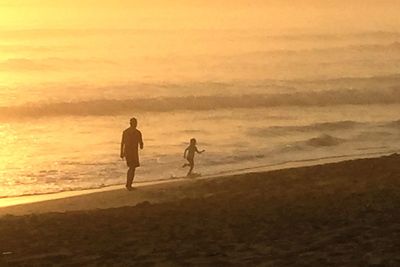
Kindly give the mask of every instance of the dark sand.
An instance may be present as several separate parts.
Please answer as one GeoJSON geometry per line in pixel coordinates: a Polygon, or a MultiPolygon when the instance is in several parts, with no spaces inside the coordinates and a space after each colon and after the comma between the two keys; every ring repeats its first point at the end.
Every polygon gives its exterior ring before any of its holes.
{"type": "MultiPolygon", "coordinates": [[[[101,200],[105,202],[113,196],[125,197],[140,195],[138,199],[151,201],[139,203],[129,202],[127,207],[85,211],[70,211],[62,213],[37,213],[58,205],[56,200],[27,207],[36,214],[20,216],[5,216],[0,218],[0,257],[0,266],[400,266],[400,154],[380,158],[349,161],[338,163],[260,173],[254,173],[204,180],[192,180],[138,189],[132,192],[117,191],[86,196],[86,200],[81,198],[82,209],[88,204],[101,200]]],[[[7,211],[11,212],[19,207],[1,209],[2,214],[7,211]]],[[[98,202],[98,207],[105,206],[98,202]]]]}

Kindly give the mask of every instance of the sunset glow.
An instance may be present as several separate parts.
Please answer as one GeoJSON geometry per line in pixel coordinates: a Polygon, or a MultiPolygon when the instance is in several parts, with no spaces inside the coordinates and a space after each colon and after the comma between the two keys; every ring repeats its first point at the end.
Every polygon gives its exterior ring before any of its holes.
{"type": "Polygon", "coordinates": [[[400,0],[0,0],[0,266],[365,266],[399,266],[400,176],[400,0]]]}

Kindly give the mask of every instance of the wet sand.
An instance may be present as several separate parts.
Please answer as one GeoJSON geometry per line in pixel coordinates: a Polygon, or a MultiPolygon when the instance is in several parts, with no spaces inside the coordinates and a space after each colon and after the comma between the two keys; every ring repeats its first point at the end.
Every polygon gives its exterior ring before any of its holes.
{"type": "Polygon", "coordinates": [[[141,187],[131,192],[117,190],[0,209],[0,214],[13,213],[0,218],[0,266],[207,266],[400,266],[400,154],[380,158],[355,160],[322,165],[264,172],[234,175],[212,179],[186,180],[141,187]],[[68,210],[68,205],[76,205],[77,198],[82,206],[82,211],[48,212],[58,210],[68,210]],[[127,206],[112,209],[108,203],[115,201],[127,206]],[[27,213],[31,215],[14,216],[27,213]]]}

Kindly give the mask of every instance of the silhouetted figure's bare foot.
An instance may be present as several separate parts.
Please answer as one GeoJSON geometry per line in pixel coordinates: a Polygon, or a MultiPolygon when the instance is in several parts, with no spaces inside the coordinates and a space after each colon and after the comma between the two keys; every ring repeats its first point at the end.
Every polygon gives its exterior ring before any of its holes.
{"type": "Polygon", "coordinates": [[[130,186],[126,186],[126,189],[129,191],[133,191],[134,189],[134,187],[130,186]]]}
{"type": "Polygon", "coordinates": [[[187,176],[189,178],[194,178],[201,177],[201,174],[199,173],[195,173],[191,172],[193,173],[188,173],[187,176]]]}

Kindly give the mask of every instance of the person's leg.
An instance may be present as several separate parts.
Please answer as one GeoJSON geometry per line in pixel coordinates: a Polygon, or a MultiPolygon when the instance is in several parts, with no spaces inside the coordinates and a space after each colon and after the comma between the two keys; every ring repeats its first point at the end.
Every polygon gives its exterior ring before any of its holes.
{"type": "Polygon", "coordinates": [[[188,163],[184,163],[182,167],[183,168],[190,166],[190,161],[191,160],[187,159],[188,163]]]}
{"type": "Polygon", "coordinates": [[[126,188],[129,190],[133,189],[132,188],[132,184],[135,174],[135,168],[131,167],[129,167],[127,174],[127,179],[126,188]]]}
{"type": "Polygon", "coordinates": [[[189,163],[190,168],[188,173],[187,176],[190,176],[192,173],[192,171],[194,167],[194,160],[191,160],[189,161],[190,165],[189,163]]]}

